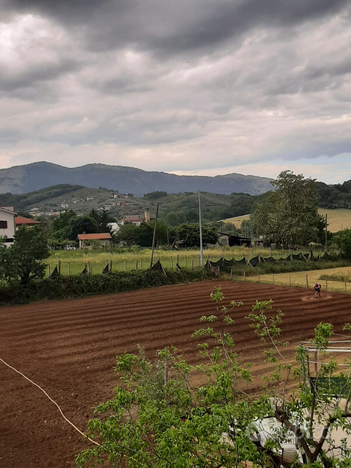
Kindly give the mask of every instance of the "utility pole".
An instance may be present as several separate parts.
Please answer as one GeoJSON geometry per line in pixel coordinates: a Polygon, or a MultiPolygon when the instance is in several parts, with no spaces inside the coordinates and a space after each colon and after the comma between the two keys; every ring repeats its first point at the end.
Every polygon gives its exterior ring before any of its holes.
{"type": "Polygon", "coordinates": [[[152,246],[152,250],[150,264],[150,268],[152,267],[153,263],[153,258],[155,243],[156,234],[157,224],[158,212],[159,206],[159,202],[157,205],[156,211],[156,215],[153,234],[152,246]]]}
{"type": "Polygon", "coordinates": [[[202,226],[201,209],[200,190],[198,191],[199,207],[199,222],[200,240],[200,263],[202,267],[203,265],[203,251],[202,232],[202,226]]]}
{"type": "Polygon", "coordinates": [[[328,226],[327,219],[327,213],[325,216],[325,252],[327,252],[327,226],[328,226]]]}

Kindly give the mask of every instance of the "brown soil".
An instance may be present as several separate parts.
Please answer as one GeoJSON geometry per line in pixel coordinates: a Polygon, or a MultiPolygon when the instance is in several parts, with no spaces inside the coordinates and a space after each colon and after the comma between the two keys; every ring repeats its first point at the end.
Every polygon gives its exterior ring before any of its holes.
{"type": "MultiPolygon", "coordinates": [[[[232,330],[238,352],[243,356],[244,361],[252,362],[255,375],[263,374],[267,367],[262,361],[263,345],[254,336],[246,318],[255,300],[273,299],[275,308],[284,311],[283,338],[290,342],[289,351],[302,340],[311,338],[315,326],[321,321],[333,323],[336,332],[341,333],[342,325],[348,321],[351,304],[351,296],[331,293],[317,300],[310,300],[314,292],[302,289],[216,280],[199,283],[163,287],[122,294],[72,300],[46,302],[17,307],[4,307],[0,309],[0,358],[26,375],[40,386],[58,403],[69,420],[84,431],[96,405],[112,397],[116,379],[113,370],[116,355],[125,352],[135,352],[137,344],[142,345],[150,356],[166,345],[174,344],[191,362],[197,361],[196,346],[189,337],[199,325],[199,317],[214,312],[214,305],[208,296],[215,286],[221,286],[227,306],[232,300],[244,302],[244,306],[233,310],[232,316],[235,320],[232,330]]],[[[58,410],[38,388],[0,362],[0,395],[1,407],[0,430],[0,468],[18,468],[75,467],[75,455],[90,444],[62,418],[58,410]]]]}

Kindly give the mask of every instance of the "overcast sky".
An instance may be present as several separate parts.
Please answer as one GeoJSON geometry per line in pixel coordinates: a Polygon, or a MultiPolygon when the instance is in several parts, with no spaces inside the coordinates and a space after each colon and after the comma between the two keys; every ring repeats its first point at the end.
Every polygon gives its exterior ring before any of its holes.
{"type": "Polygon", "coordinates": [[[285,168],[330,183],[351,179],[351,0],[11,0],[0,0],[0,168],[45,160],[71,167],[97,162],[173,173],[214,175],[234,172],[274,177],[285,168]]]}

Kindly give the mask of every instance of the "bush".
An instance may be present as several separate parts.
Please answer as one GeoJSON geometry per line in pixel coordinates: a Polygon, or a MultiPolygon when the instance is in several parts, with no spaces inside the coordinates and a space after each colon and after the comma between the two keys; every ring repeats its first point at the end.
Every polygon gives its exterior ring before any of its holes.
{"type": "Polygon", "coordinates": [[[106,275],[84,275],[64,277],[63,276],[53,279],[48,278],[40,281],[34,281],[25,287],[18,284],[0,287],[0,304],[23,304],[40,300],[50,300],[99,295],[122,292],[186,282],[200,281],[204,279],[212,277],[211,273],[203,269],[197,269],[193,270],[184,270],[177,272],[167,271],[167,277],[161,272],[149,270],[141,271],[111,273],[106,275]]]}

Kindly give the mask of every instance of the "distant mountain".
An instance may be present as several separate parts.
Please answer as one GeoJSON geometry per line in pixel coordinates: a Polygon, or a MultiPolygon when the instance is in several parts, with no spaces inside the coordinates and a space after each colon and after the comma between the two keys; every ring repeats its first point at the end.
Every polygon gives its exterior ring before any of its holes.
{"type": "Polygon", "coordinates": [[[205,176],[179,176],[162,172],[152,172],[130,167],[99,164],[89,164],[81,167],[69,168],[46,162],[39,162],[0,170],[0,193],[24,194],[44,188],[62,184],[79,185],[91,188],[98,188],[102,187],[115,190],[121,193],[131,193],[139,197],[154,191],[164,191],[168,193],[178,193],[202,191],[220,194],[245,193],[256,195],[264,193],[272,189],[271,183],[272,179],[262,177],[241,175],[236,173],[211,177],[205,176]]]}

